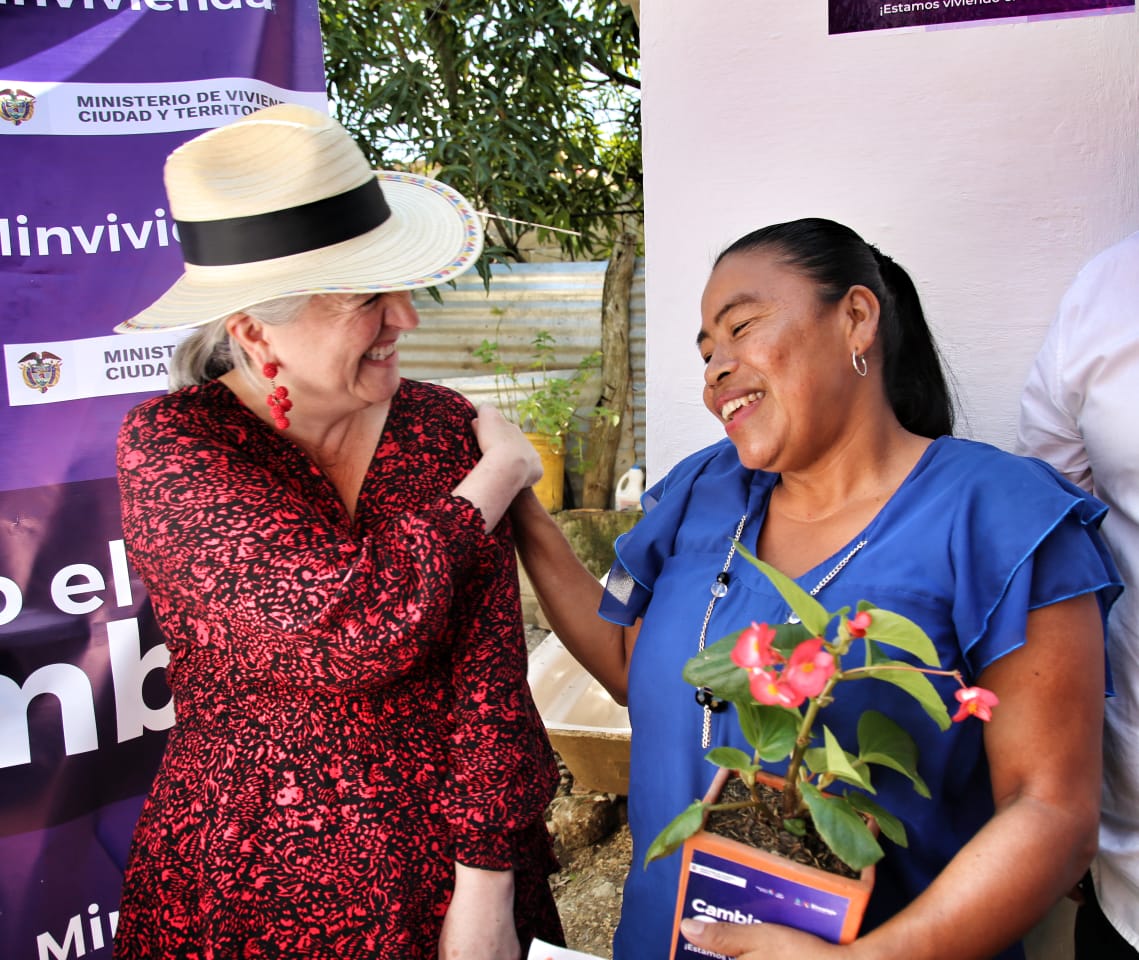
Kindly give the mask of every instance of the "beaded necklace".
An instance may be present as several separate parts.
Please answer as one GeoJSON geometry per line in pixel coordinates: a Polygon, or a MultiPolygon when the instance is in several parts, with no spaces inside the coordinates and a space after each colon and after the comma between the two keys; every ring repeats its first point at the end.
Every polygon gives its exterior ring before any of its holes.
{"type": "MultiPolygon", "coordinates": [[[[704,651],[707,629],[716,601],[727,594],[730,584],[730,566],[748,517],[746,511],[739,520],[728,552],[721,570],[710,585],[711,598],[705,612],[698,640],[698,653],[704,651]]],[[[711,714],[724,711],[728,706],[728,702],[715,697],[707,687],[700,687],[695,694],[696,703],[703,709],[702,745],[705,750],[710,746],[711,734],[711,714]]],[[[813,598],[839,574],[850,561],[869,541],[862,539],[807,593],[813,598]]],[[[791,623],[801,622],[793,611],[786,622],[791,623]]]]}

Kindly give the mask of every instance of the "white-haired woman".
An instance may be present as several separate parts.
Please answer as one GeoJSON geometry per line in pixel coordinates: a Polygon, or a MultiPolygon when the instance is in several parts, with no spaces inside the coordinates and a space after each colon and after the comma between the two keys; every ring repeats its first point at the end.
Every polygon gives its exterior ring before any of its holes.
{"type": "Polygon", "coordinates": [[[120,327],[120,331],[197,326],[174,358],[172,393],[135,407],[122,426],[118,454],[126,543],[171,651],[168,677],[179,718],[135,832],[115,944],[115,957],[517,958],[534,935],[560,943],[561,931],[546,878],[555,866],[542,815],[557,782],[552,752],[529,693],[514,553],[504,515],[514,496],[541,473],[526,439],[490,407],[477,411],[451,390],[400,379],[397,340],[419,323],[409,290],[446,281],[469,267],[481,250],[481,225],[464,199],[435,180],[372,170],[342,127],[316,111],[282,104],[197,137],[171,154],[164,174],[187,271],[161,299],[120,327]]]}

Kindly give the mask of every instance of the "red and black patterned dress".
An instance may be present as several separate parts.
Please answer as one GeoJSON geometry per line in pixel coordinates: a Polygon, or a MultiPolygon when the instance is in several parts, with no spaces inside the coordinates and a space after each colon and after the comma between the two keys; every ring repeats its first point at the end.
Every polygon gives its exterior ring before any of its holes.
{"type": "Polygon", "coordinates": [[[115,958],[433,958],[453,884],[454,863],[515,871],[515,915],[524,953],[532,936],[560,943],[561,930],[546,877],[556,867],[542,815],[558,781],[552,752],[530,694],[515,560],[505,523],[489,536],[473,505],[449,494],[479,457],[468,402],[444,388],[404,380],[394,399],[353,520],[332,485],[299,448],[247,409],[217,381],[144,402],[127,416],[119,438],[118,459],[127,551],[148,590],[172,655],[167,674],[178,715],[159,771],[136,828],[118,921],[115,958]]]}

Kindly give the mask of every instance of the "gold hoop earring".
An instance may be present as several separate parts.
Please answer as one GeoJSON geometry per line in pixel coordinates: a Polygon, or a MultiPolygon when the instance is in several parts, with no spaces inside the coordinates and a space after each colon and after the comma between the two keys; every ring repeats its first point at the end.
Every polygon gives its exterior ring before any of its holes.
{"type": "Polygon", "coordinates": [[[852,365],[857,375],[861,377],[866,377],[868,372],[868,367],[865,355],[859,355],[857,350],[853,350],[851,357],[852,365]]]}

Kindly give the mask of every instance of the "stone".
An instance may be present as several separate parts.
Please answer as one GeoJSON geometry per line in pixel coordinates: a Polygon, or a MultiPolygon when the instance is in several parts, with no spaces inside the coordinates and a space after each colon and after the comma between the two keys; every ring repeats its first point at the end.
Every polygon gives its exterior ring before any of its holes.
{"type": "Polygon", "coordinates": [[[559,846],[566,851],[593,845],[606,838],[618,828],[620,819],[617,800],[606,794],[572,794],[568,796],[555,797],[547,809],[547,827],[559,846]]]}
{"type": "Polygon", "coordinates": [[[613,545],[617,537],[631,529],[644,514],[639,510],[622,511],[594,509],[573,509],[561,511],[554,516],[578,558],[598,579],[609,570],[615,557],[613,545]]]}

